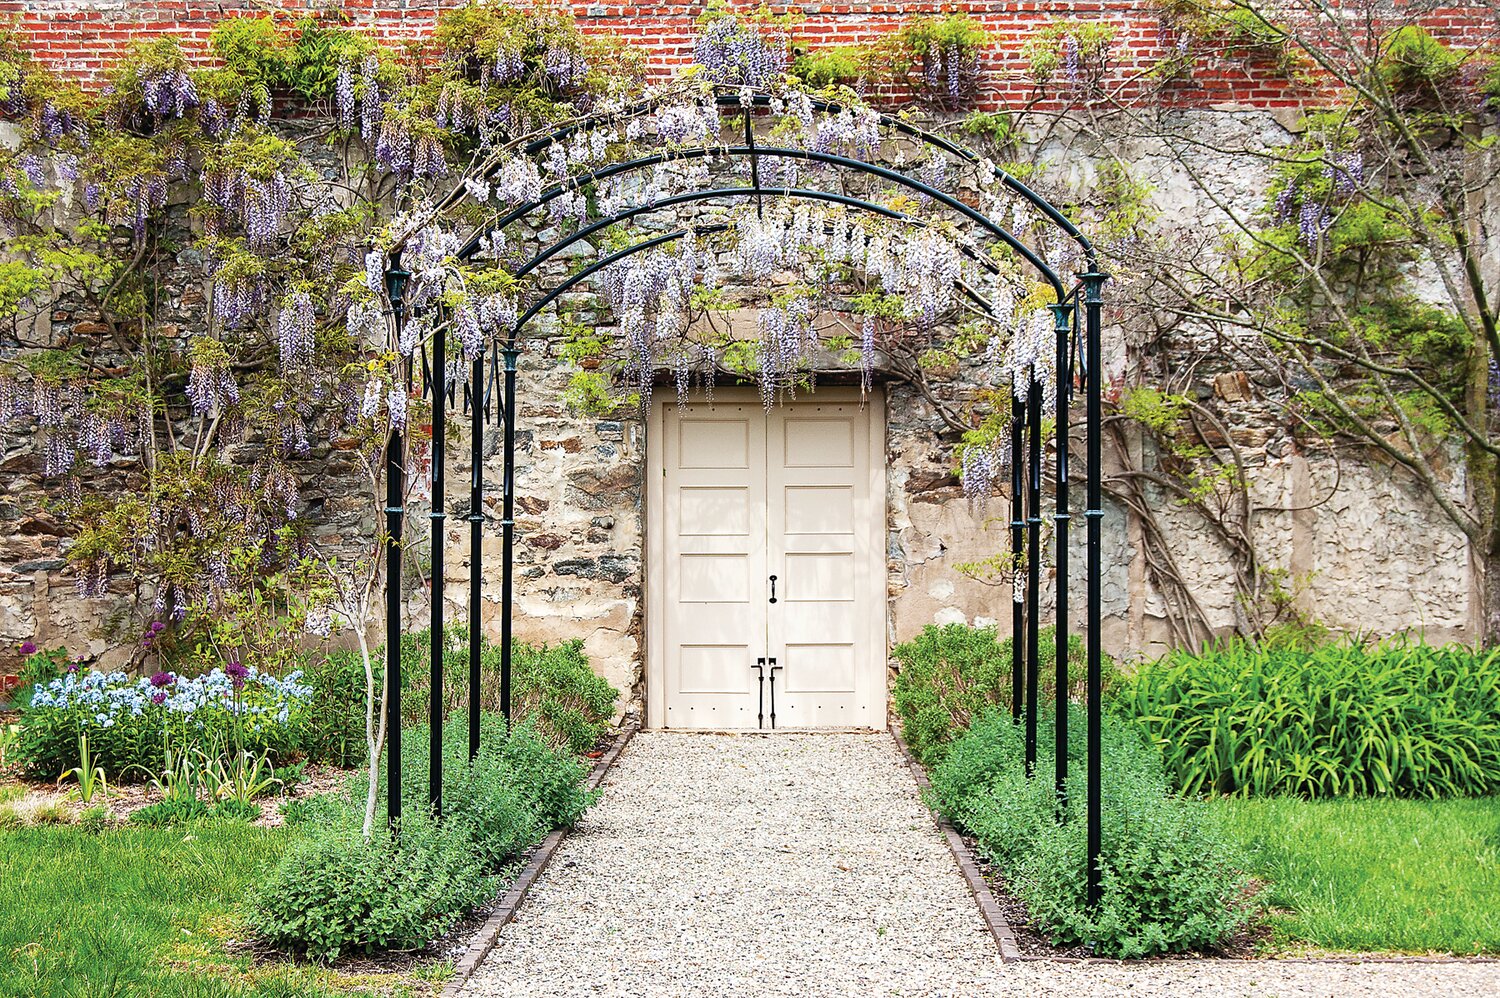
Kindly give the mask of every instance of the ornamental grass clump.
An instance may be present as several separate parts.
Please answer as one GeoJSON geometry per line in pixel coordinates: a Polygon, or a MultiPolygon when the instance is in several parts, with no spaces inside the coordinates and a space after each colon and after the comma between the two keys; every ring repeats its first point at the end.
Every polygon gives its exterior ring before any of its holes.
{"type": "MultiPolygon", "coordinates": [[[[1130,724],[1107,716],[1103,733],[1103,839],[1100,860],[1104,896],[1092,910],[1086,903],[1083,738],[1070,742],[1070,773],[1066,821],[1058,821],[1053,785],[1052,725],[1049,713],[1039,718],[1037,776],[1025,775],[1023,730],[1006,715],[989,710],[952,743],[943,761],[934,768],[929,798],[934,807],[975,838],[980,852],[1002,874],[1011,893],[1024,904],[1035,924],[1059,945],[1086,945],[1097,955],[1126,958],[1210,948],[1243,926],[1253,912],[1245,899],[1246,880],[1224,839],[1207,819],[1202,804],[1169,792],[1158,757],[1130,724]]],[[[1071,716],[1070,729],[1082,732],[1082,716],[1071,716]]]]}
{"type": "Polygon", "coordinates": [[[280,678],[234,662],[199,676],[183,676],[168,671],[137,679],[123,672],[72,672],[36,686],[22,712],[22,729],[13,755],[30,776],[55,779],[58,774],[80,765],[80,740],[86,737],[92,763],[114,780],[131,779],[162,771],[169,749],[200,751],[216,757],[226,749],[277,756],[296,752],[311,688],[303,684],[300,671],[280,678]]]}
{"type": "Polygon", "coordinates": [[[1239,641],[1225,642],[1196,655],[1180,650],[1140,669],[1123,687],[1119,706],[1134,716],[1161,751],[1168,777],[1185,794],[1217,793],[1259,796],[1282,794],[1319,797],[1379,795],[1425,797],[1485,795],[1500,789],[1500,651],[1480,652],[1460,646],[1433,647],[1417,641],[1399,639],[1373,645],[1345,642],[1308,650],[1255,646],[1239,641]]]}

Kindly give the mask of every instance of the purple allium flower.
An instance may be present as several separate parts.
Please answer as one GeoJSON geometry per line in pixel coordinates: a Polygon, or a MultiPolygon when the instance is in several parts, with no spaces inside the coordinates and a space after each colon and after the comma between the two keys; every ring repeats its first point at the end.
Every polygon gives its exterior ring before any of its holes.
{"type": "Polygon", "coordinates": [[[249,670],[237,660],[233,660],[227,664],[224,670],[225,673],[231,680],[236,689],[241,688],[249,674],[249,670]]]}
{"type": "Polygon", "coordinates": [[[37,651],[37,646],[32,641],[25,641],[20,646],[20,653],[24,656],[29,656],[35,654],[37,651]]]}
{"type": "Polygon", "coordinates": [[[159,689],[172,684],[176,679],[175,675],[169,672],[157,672],[150,677],[150,683],[152,687],[159,689]]]}
{"type": "Polygon", "coordinates": [[[152,703],[159,706],[165,703],[167,699],[167,694],[163,691],[158,690],[158,691],[152,694],[151,699],[152,703]]]}
{"type": "Polygon", "coordinates": [[[165,625],[162,621],[156,620],[151,623],[150,630],[153,635],[160,633],[161,631],[165,629],[165,625]]]}

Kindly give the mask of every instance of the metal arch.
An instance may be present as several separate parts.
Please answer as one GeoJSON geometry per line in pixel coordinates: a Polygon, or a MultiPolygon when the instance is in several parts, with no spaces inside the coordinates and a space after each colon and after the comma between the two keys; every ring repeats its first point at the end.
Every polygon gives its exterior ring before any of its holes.
{"type": "Polygon", "coordinates": [[[889,169],[831,153],[776,147],[731,146],[712,149],[692,149],[669,153],[658,153],[605,167],[569,178],[544,190],[539,198],[518,206],[466,242],[454,255],[458,260],[467,260],[479,249],[485,236],[500,231],[563,194],[588,184],[665,162],[707,158],[722,154],[730,156],[766,156],[823,163],[846,168],[895,183],[927,196],[966,217],[1013,249],[1043,275],[1060,301],[1066,294],[1061,279],[1040,257],[1013,234],[976,209],[930,185],[889,169]]]}
{"type": "MultiPolygon", "coordinates": [[[[1101,849],[1101,645],[1099,637],[1102,595],[1102,491],[1100,474],[1103,370],[1101,345],[1102,289],[1105,280],[1091,242],[1056,208],[1005,171],[992,166],[992,174],[1080,245],[1089,263],[1085,272],[1077,275],[1081,286],[1066,294],[1059,276],[1015,235],[975,209],[929,185],[898,172],[860,160],[815,151],[755,146],[750,108],[770,105],[769,95],[754,95],[747,101],[721,93],[714,101],[718,107],[739,105],[745,109],[746,145],[652,155],[567,179],[543,192],[542,198],[484,228],[484,235],[498,231],[559,195],[596,180],[667,161],[704,158],[722,153],[729,157],[750,156],[753,183],[749,189],[735,189],[736,195],[775,193],[759,184],[758,161],[762,154],[848,168],[911,189],[960,213],[1012,248],[1043,275],[1056,293],[1057,372],[1060,424],[1064,425],[1066,401],[1071,392],[1075,343],[1086,386],[1087,525],[1087,719],[1086,874],[1088,903],[1096,906],[1102,894],[1098,859],[1101,849]]],[[[505,344],[504,431],[505,484],[502,526],[504,530],[502,592],[502,700],[507,723],[510,718],[509,676],[512,605],[515,396],[517,350],[514,337],[523,324],[571,287],[624,256],[685,236],[688,231],[712,232],[728,227],[713,225],[671,233],[622,250],[576,274],[527,311],[512,328],[505,344]]],[[[470,507],[471,539],[470,647],[471,683],[477,678],[478,647],[474,640],[479,588],[482,456],[481,398],[483,359],[473,364],[473,476],[470,507]]],[[[1029,476],[1031,487],[1030,515],[1023,524],[1031,534],[1028,554],[1036,550],[1036,535],[1040,525],[1040,481],[1039,419],[1028,410],[1024,420],[1015,419],[1011,428],[1015,445],[1028,434],[1029,476]]],[[[878,123],[974,165],[982,162],[973,152],[950,141],[880,113],[878,123]]],[[[593,121],[613,120],[661,104],[660,100],[637,105],[637,110],[610,111],[562,127],[527,144],[525,151],[533,154],[593,121]]],[[[1066,532],[1066,437],[1058,445],[1059,488],[1055,510],[1060,544],[1066,532]]],[[[1031,637],[1027,664],[1031,679],[1027,705],[1028,723],[1035,724],[1037,641],[1031,637]]],[[[1033,607],[1025,630],[1035,632],[1038,557],[1029,556],[1027,596],[1033,607]]],[[[399,587],[387,579],[387,631],[399,626],[399,587]]],[[[1059,724],[1057,735],[1059,807],[1066,805],[1063,796],[1066,728],[1059,724]]],[[[399,754],[393,751],[388,781],[393,813],[399,816],[399,754]]],[[[478,749],[478,701],[470,695],[470,755],[478,749]]],[[[1059,708],[1063,707],[1066,660],[1061,653],[1057,660],[1059,708]]],[[[815,111],[845,111],[844,105],[809,98],[815,111]]],[[[1065,561],[1057,578],[1060,605],[1066,601],[1065,561]]],[[[458,255],[465,260],[477,250],[477,238],[469,241],[458,255]]],[[[528,267],[528,271],[561,249],[556,245],[528,267]]],[[[399,737],[399,713],[392,711],[394,739],[399,737]]],[[[399,243],[393,253],[391,273],[398,272],[399,243]]],[[[667,206],[666,199],[652,206],[643,206],[636,214],[667,206]]],[[[1019,446],[1014,446],[1013,463],[1025,460],[1019,446]]],[[[434,773],[434,804],[442,785],[434,773]]],[[[399,437],[393,434],[392,452],[400,450],[399,437]]],[[[397,474],[394,464],[389,473],[389,489],[397,474]]],[[[442,599],[440,587],[433,595],[434,606],[442,599]]],[[[1065,630],[1058,641],[1065,649],[1067,638],[1065,630]]],[[[1032,399],[1038,387],[1032,374],[1032,399]]],[[[433,717],[434,728],[441,724],[440,717],[433,717]]],[[[434,502],[442,502],[436,489],[434,502]]],[[[399,518],[401,511],[387,508],[399,518]]]]}
{"type": "MultiPolygon", "coordinates": [[[[1079,244],[1090,264],[1090,271],[1098,271],[1096,250],[1089,239],[1053,205],[1006,171],[995,165],[991,172],[1002,184],[1042,212],[1045,216],[1079,244]]],[[[604,122],[637,115],[661,104],[661,99],[642,102],[622,110],[593,114],[559,127],[552,132],[533,140],[521,148],[524,155],[533,155],[555,142],[565,139],[578,131],[604,122]]],[[[940,149],[974,165],[980,165],[983,159],[971,150],[948,139],[883,113],[876,112],[878,121],[881,125],[940,149]]],[[[853,109],[848,105],[808,97],[814,111],[837,113],[853,109]]],[[[739,92],[717,94],[715,101],[717,107],[745,107],[744,102],[739,92]]],[[[770,94],[754,94],[749,103],[756,107],[769,107],[773,99],[770,94]]],[[[725,85],[718,85],[717,90],[730,90],[725,85]]],[[[486,173],[486,178],[493,175],[493,169],[486,173]]]]}
{"type": "MultiPolygon", "coordinates": [[[[663,198],[651,204],[633,206],[608,218],[597,221],[551,244],[514,272],[515,278],[523,277],[566,247],[618,223],[643,214],[648,214],[681,204],[720,198],[770,195],[798,199],[825,201],[870,212],[895,220],[910,221],[920,224],[920,220],[904,212],[835,192],[798,188],[764,188],[751,186],[688,192],[663,198]]],[[[960,251],[993,273],[1000,269],[997,264],[968,247],[959,246],[960,251]]]]}

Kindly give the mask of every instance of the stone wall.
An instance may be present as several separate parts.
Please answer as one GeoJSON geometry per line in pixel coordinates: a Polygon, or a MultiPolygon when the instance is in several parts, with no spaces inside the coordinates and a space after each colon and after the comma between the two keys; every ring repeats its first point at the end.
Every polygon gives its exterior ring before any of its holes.
{"type": "MultiPolygon", "coordinates": [[[[1247,367],[1207,331],[1182,328],[1163,338],[1149,338],[1131,313],[1111,309],[1107,334],[1111,380],[1148,369],[1191,371],[1181,384],[1220,416],[1244,457],[1256,506],[1252,531],[1267,564],[1310,580],[1298,599],[1306,611],[1336,628],[1370,634],[1422,628],[1434,639],[1473,638],[1481,621],[1475,567],[1466,539],[1400,471],[1364,455],[1307,450],[1275,414],[1279,384],[1247,367]]],[[[644,483],[647,447],[644,424],[628,414],[607,420],[571,413],[560,400],[570,373],[543,324],[524,345],[517,455],[516,635],[531,642],[580,638],[599,671],[628,694],[625,708],[638,711],[642,702],[644,483]]],[[[952,472],[953,432],[913,387],[891,380],[887,390],[889,636],[904,641],[930,622],[995,623],[1009,633],[1010,584],[985,584],[956,570],[1007,548],[1004,500],[987,510],[972,510],[952,472]]],[[[15,665],[14,647],[24,639],[90,653],[105,665],[121,661],[132,639],[126,626],[132,595],[121,589],[105,604],[80,602],[63,564],[68,529],[38,508],[44,489],[32,440],[22,432],[0,437],[0,668],[15,665]]],[[[1172,641],[1161,594],[1151,586],[1141,556],[1141,524],[1111,504],[1105,520],[1105,644],[1124,659],[1157,654],[1172,641]]],[[[1217,632],[1232,631],[1238,612],[1225,549],[1167,495],[1152,502],[1187,584],[1217,632]]],[[[304,468],[304,491],[324,545],[359,544],[376,527],[348,454],[325,445],[304,468]]],[[[448,620],[462,620],[467,609],[469,445],[461,425],[449,444],[446,532],[448,620]]],[[[1119,152],[1154,186],[1156,204],[1171,217],[1205,216],[1207,204],[1158,145],[1118,134],[1119,152]]],[[[44,27],[60,60],[79,59],[78,46],[137,5],[59,2],[21,5],[38,34],[40,10],[64,16],[44,27]]],[[[499,631],[499,454],[494,426],[486,432],[483,625],[493,638],[499,631]]],[[[1288,116],[1241,108],[1191,111],[1190,126],[1229,140],[1273,144],[1289,140],[1288,116]]],[[[1200,167],[1214,189],[1247,212],[1262,201],[1266,180],[1231,156],[1206,156],[1200,167]]],[[[185,250],[169,280],[174,320],[188,333],[201,318],[202,263],[185,250]]],[[[1040,151],[1058,185],[1088,180],[1094,165],[1086,143],[1055,129],[1040,151]]],[[[1072,538],[1073,620],[1082,623],[1082,517],[1072,538]]],[[[365,5],[392,23],[410,25],[420,13],[392,2],[365,5]]],[[[62,303],[46,319],[56,333],[90,320],[62,303]]],[[[411,557],[421,562],[427,521],[420,506],[413,507],[411,557]]],[[[1452,494],[1461,499],[1467,490],[1462,455],[1454,452],[1447,467],[1452,494]]],[[[428,594],[420,583],[408,592],[407,613],[413,625],[424,620],[428,594]]],[[[961,367],[938,390],[960,398],[972,385],[961,367]]],[[[1132,458],[1149,468],[1157,458],[1138,435],[1129,437],[1132,458]]],[[[157,15],[181,5],[160,2],[144,6],[161,30],[178,30],[157,15]]],[[[1036,17],[1032,5],[1006,5],[992,15],[1036,17]]]]}

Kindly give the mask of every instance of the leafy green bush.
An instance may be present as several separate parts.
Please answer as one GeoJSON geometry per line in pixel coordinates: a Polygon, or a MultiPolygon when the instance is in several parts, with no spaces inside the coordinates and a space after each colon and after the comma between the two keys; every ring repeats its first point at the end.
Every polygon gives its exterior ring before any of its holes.
{"type": "Polygon", "coordinates": [[[359,833],[366,773],[351,774],[347,794],[318,796],[302,804],[282,806],[287,821],[307,829],[308,844],[292,853],[274,870],[252,902],[252,925],[267,942],[317,958],[332,959],[345,952],[420,946],[439,935],[496,886],[488,876],[501,873],[553,828],[572,825],[598,796],[582,787],[587,770],[575,756],[544,743],[528,722],[517,725],[507,738],[503,718],[487,713],[481,717],[481,751],[472,764],[468,758],[467,725],[449,724],[444,729],[443,811],[437,823],[427,817],[429,729],[422,725],[403,730],[403,796],[406,806],[400,837],[395,843],[382,828],[367,845],[359,833]],[[410,888],[409,866],[433,881],[418,888],[410,888]]]}
{"type": "MultiPolygon", "coordinates": [[[[1097,954],[1123,958],[1209,947],[1243,924],[1250,913],[1241,901],[1244,883],[1215,827],[1207,824],[1200,805],[1169,794],[1156,756],[1132,725],[1107,717],[1104,731],[1104,821],[1101,863],[1103,898],[1092,912],[1086,904],[1085,827],[1081,814],[1085,790],[1081,763],[1070,767],[1068,820],[1059,824],[1051,778],[1053,770],[1050,714],[1039,719],[1037,777],[1025,776],[1023,732],[1010,718],[991,709],[952,744],[943,761],[932,772],[931,801],[936,808],[975,837],[980,852],[1003,873],[1012,892],[1057,943],[1089,945],[1097,954]]],[[[1070,753],[1083,751],[1082,738],[1070,741],[1070,753]]],[[[1070,717],[1070,726],[1081,731],[1081,719],[1070,717]]]]}
{"type": "MultiPolygon", "coordinates": [[[[619,692],[593,671],[578,639],[554,646],[514,643],[512,658],[512,711],[515,721],[532,721],[538,734],[548,743],[580,755],[594,747],[610,726],[619,692]]],[[[404,715],[412,725],[426,720],[429,710],[430,666],[430,629],[421,629],[402,637],[403,672],[407,691],[404,715]]],[[[468,709],[468,636],[462,625],[446,629],[444,648],[444,699],[448,712],[468,709]]],[[[500,712],[500,646],[482,637],[480,653],[481,709],[496,713],[500,712]]]]}
{"type": "Polygon", "coordinates": [[[432,822],[420,808],[412,808],[395,837],[381,828],[367,841],[352,823],[317,824],[309,837],[289,850],[251,900],[251,925],[259,936],[271,945],[330,961],[345,953],[418,948],[450,929],[460,917],[494,890],[471,846],[467,830],[457,823],[432,822]]]}
{"type": "MultiPolygon", "coordinates": [[[[365,675],[363,662],[357,651],[339,650],[324,656],[312,656],[304,670],[304,682],[314,690],[308,701],[302,748],[310,758],[346,768],[363,763],[367,749],[365,739],[365,675]]],[[[382,674],[383,662],[376,660],[377,676],[382,674]]]]}
{"type": "MultiPolygon", "coordinates": [[[[587,770],[574,756],[543,743],[529,723],[518,724],[507,739],[502,717],[487,713],[481,717],[481,751],[472,764],[468,757],[467,726],[454,724],[444,727],[443,813],[445,820],[468,827],[475,850],[482,857],[486,871],[497,870],[542,838],[552,828],[571,827],[598,796],[582,789],[587,770]]],[[[426,801],[429,790],[428,727],[419,725],[403,732],[403,796],[408,801],[426,801]]]]}
{"type": "Polygon", "coordinates": [[[1183,793],[1295,794],[1313,797],[1364,795],[1448,796],[1489,794],[1500,788],[1500,650],[1484,653],[1457,646],[1433,647],[1407,639],[1367,647],[1356,643],[1332,644],[1310,651],[1227,642],[1194,655],[1178,651],[1140,669],[1124,686],[1118,706],[1136,717],[1161,750],[1168,776],[1183,793]]]}
{"type": "Polygon", "coordinates": [[[128,820],[134,824],[152,827],[158,827],[179,824],[208,816],[210,810],[208,804],[195,797],[190,798],[171,798],[148,805],[131,813],[128,820]]]}
{"type": "MultiPolygon", "coordinates": [[[[949,743],[987,709],[1011,709],[1012,639],[997,640],[995,627],[972,628],[961,623],[939,626],[928,625],[915,639],[895,646],[891,653],[900,667],[893,688],[893,705],[902,722],[902,736],[918,760],[930,766],[942,758],[949,743]]],[[[1043,703],[1055,699],[1055,629],[1051,627],[1041,629],[1038,636],[1039,698],[1043,703]]],[[[1069,641],[1070,672],[1074,679],[1070,693],[1082,694],[1084,648],[1080,638],[1074,634],[1069,641]]],[[[1115,686],[1118,676],[1112,661],[1105,659],[1105,690],[1115,686]]]]}

